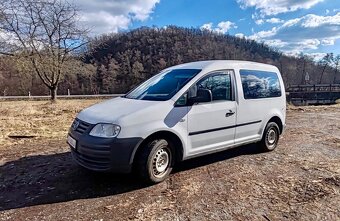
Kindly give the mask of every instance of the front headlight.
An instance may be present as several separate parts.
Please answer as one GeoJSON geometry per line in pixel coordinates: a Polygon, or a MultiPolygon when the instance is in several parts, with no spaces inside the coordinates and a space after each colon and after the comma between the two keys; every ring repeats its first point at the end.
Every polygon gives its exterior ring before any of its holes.
{"type": "Polygon", "coordinates": [[[117,137],[120,131],[121,127],[117,125],[111,124],[98,124],[91,130],[90,135],[93,136],[97,137],[110,138],[117,137]]]}

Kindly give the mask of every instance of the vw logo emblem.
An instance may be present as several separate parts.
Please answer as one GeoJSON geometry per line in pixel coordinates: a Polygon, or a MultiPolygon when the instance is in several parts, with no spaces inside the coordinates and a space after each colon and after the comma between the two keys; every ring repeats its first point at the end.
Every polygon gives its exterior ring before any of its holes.
{"type": "Polygon", "coordinates": [[[79,125],[79,121],[77,120],[75,120],[72,125],[72,129],[75,130],[76,130],[79,125]]]}

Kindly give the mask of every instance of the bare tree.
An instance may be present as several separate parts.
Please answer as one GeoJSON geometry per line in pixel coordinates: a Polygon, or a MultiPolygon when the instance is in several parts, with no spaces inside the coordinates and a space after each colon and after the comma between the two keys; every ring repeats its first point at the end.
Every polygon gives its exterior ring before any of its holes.
{"type": "Polygon", "coordinates": [[[327,53],[321,60],[319,63],[320,66],[323,66],[322,71],[320,75],[319,84],[321,84],[323,79],[324,74],[327,67],[331,62],[333,58],[333,53],[327,53]]]}
{"type": "Polygon", "coordinates": [[[49,89],[51,94],[51,100],[55,102],[56,98],[58,85],[66,69],[67,64],[72,55],[81,49],[87,43],[86,38],[87,31],[79,27],[78,22],[79,20],[78,11],[74,5],[65,0],[3,0],[0,9],[0,32],[2,33],[0,39],[0,45],[4,45],[1,52],[2,54],[20,56],[26,59],[32,69],[49,89]]]}
{"type": "Polygon", "coordinates": [[[336,80],[339,67],[340,61],[340,55],[335,56],[333,58],[333,60],[334,70],[335,68],[334,73],[333,83],[336,84],[336,80]]]}

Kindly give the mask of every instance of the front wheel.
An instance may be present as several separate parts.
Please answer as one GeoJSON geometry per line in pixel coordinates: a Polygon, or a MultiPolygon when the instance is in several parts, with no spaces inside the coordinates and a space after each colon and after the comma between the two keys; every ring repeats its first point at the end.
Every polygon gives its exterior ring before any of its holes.
{"type": "Polygon", "coordinates": [[[136,166],[136,171],[139,176],[145,181],[149,183],[158,183],[164,181],[168,177],[172,170],[173,164],[173,147],[170,141],[163,139],[157,139],[148,143],[142,148],[137,157],[136,166]]]}
{"type": "Polygon", "coordinates": [[[269,151],[273,151],[277,146],[279,139],[279,135],[280,133],[278,125],[274,122],[269,122],[267,125],[263,134],[262,140],[260,141],[259,146],[260,146],[262,150],[267,152],[269,151]]]}

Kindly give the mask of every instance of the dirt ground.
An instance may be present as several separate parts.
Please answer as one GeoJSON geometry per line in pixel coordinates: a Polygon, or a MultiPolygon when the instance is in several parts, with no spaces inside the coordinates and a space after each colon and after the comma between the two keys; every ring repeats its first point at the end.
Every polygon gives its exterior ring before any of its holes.
{"type": "Polygon", "coordinates": [[[32,101],[0,102],[0,220],[152,220],[332,220],[340,220],[340,105],[309,107],[290,107],[288,111],[286,132],[281,138],[278,148],[274,152],[260,153],[255,145],[249,145],[207,156],[186,161],[177,166],[172,175],[165,182],[151,186],[142,185],[133,175],[100,174],[87,171],[77,166],[72,160],[65,140],[68,128],[77,112],[83,108],[100,100],[75,100],[73,101],[60,101],[56,104],[51,104],[45,101],[32,101]],[[9,138],[24,135],[29,138],[9,138]]]}

